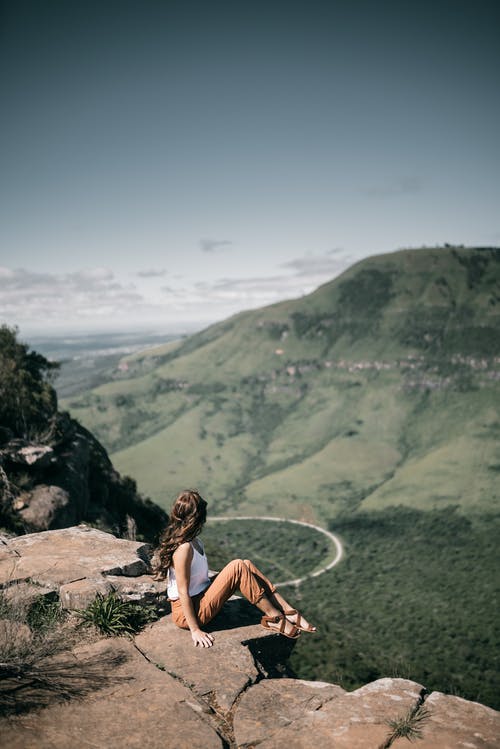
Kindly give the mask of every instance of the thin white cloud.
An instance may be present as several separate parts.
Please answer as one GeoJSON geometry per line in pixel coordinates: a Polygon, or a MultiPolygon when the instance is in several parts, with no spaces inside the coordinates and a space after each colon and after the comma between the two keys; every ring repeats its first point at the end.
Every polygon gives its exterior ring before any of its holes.
{"type": "Polygon", "coordinates": [[[326,253],[322,255],[308,255],[285,262],[277,267],[293,272],[276,274],[272,276],[258,276],[242,278],[222,278],[212,282],[199,282],[195,284],[193,301],[199,302],[203,299],[206,304],[218,304],[234,311],[266,305],[282,300],[301,296],[308,293],[338,275],[351,264],[352,258],[348,255],[339,256],[326,253]]]}
{"type": "Polygon", "coordinates": [[[213,252],[228,248],[228,247],[233,245],[233,241],[225,239],[221,240],[205,238],[201,238],[199,242],[199,246],[203,252],[213,252]]]}
{"type": "Polygon", "coordinates": [[[326,254],[328,255],[332,255],[344,253],[345,255],[345,251],[343,247],[336,247],[329,250],[328,250],[326,254]]]}
{"type": "Polygon", "coordinates": [[[167,272],[165,269],[156,269],[150,268],[146,269],[137,271],[136,275],[141,278],[149,278],[164,277],[167,272]]]}
{"type": "Polygon", "coordinates": [[[317,278],[318,276],[325,277],[325,281],[335,276],[346,268],[350,261],[349,255],[341,256],[335,254],[335,256],[330,252],[324,255],[306,255],[281,264],[280,267],[293,270],[295,271],[295,275],[304,278],[317,278]]]}

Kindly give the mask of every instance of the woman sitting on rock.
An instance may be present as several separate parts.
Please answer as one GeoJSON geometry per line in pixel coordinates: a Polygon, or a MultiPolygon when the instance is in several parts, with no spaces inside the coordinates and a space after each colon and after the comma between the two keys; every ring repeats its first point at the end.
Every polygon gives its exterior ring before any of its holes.
{"type": "Polygon", "coordinates": [[[156,576],[162,579],[168,578],[168,596],[172,606],[172,619],[179,628],[190,629],[194,645],[208,648],[213,645],[213,635],[200,629],[218,614],[225,602],[238,590],[264,613],[260,623],[264,627],[296,640],[302,630],[308,632],[316,631],[298,611],[292,608],[276,590],[275,586],[248,560],[236,559],[229,562],[211,581],[208,572],[208,562],[201,542],[198,538],[207,517],[207,504],[197,491],[187,489],[178,496],[173,506],[167,527],[161,537],[156,566],[156,576]]]}

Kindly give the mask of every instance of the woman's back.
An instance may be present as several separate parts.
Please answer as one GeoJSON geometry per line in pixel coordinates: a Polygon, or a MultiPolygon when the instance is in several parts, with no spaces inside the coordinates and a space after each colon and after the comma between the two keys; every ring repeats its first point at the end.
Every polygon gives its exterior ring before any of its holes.
{"type": "MultiPolygon", "coordinates": [[[[201,542],[198,538],[195,543],[189,542],[193,552],[190,571],[189,595],[192,596],[199,594],[207,588],[210,583],[208,572],[208,562],[201,542]],[[197,548],[196,544],[200,545],[201,551],[197,548]]],[[[172,564],[168,570],[168,583],[167,592],[169,600],[177,600],[179,597],[176,576],[174,567],[172,564]]]]}

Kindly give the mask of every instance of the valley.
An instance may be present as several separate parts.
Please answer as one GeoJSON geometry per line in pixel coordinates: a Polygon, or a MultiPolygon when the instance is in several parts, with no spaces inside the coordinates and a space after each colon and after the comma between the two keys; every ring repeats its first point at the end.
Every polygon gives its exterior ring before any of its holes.
{"type": "MultiPolygon", "coordinates": [[[[60,405],[91,430],[111,453],[115,468],[137,480],[138,489],[166,510],[182,488],[195,487],[208,499],[211,515],[273,516],[315,524],[338,534],[346,554],[339,565],[297,587],[298,602],[319,627],[317,636],[300,639],[292,660],[297,676],[335,681],[350,688],[381,676],[405,676],[498,708],[500,631],[496,615],[500,593],[497,549],[500,454],[500,249],[450,247],[403,251],[367,258],[308,296],[239,314],[185,339],[122,357],[120,376],[62,399],[60,405]]],[[[257,519],[244,533],[207,526],[206,531],[218,565],[230,556],[256,556],[270,575],[299,577],[312,571],[307,562],[321,563],[303,526],[292,544],[301,550],[294,565],[287,551],[288,529],[272,540],[257,519]]]]}

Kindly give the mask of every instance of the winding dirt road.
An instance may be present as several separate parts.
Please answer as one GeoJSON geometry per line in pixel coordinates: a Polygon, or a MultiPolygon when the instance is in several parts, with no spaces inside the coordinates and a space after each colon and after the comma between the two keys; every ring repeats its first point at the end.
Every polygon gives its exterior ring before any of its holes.
{"type": "Polygon", "coordinates": [[[275,583],[277,587],[289,586],[293,585],[296,586],[311,578],[316,577],[322,574],[337,565],[342,559],[344,552],[342,544],[339,538],[334,534],[319,526],[307,522],[284,518],[277,517],[257,516],[222,516],[218,517],[211,517],[210,521],[252,520],[278,522],[285,522],[292,523],[311,528],[327,536],[333,544],[335,548],[335,556],[329,563],[320,569],[298,578],[281,582],[275,583]]]}

